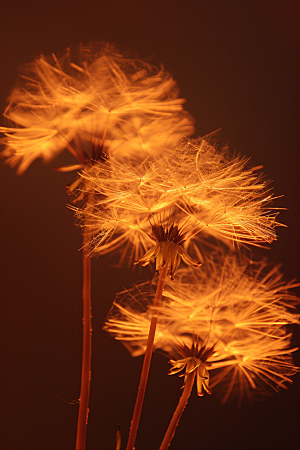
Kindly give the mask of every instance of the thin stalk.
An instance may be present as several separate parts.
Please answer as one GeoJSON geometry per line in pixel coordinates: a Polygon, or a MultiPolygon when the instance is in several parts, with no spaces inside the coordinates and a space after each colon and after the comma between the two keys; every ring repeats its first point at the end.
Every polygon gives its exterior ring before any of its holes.
{"type": "Polygon", "coordinates": [[[89,411],[88,407],[89,403],[90,385],[91,348],[91,336],[92,334],[91,319],[91,261],[84,245],[83,252],[83,342],[82,365],[81,385],[79,409],[77,429],[76,446],[76,450],[85,450],[86,438],[86,431],[88,420],[88,415],[89,411]]]}
{"type": "Polygon", "coordinates": [[[196,371],[194,371],[187,375],[183,391],[180,399],[171,421],[165,435],[159,450],[167,450],[174,436],[176,428],[190,396],[194,382],[196,371]]]}
{"type": "MultiPolygon", "coordinates": [[[[157,316],[152,316],[150,327],[144,359],[136,401],[132,420],[131,425],[129,437],[127,445],[126,450],[133,450],[136,438],[144,398],[148,377],[149,370],[152,356],[153,347],[157,322],[157,316]]],[[[160,273],[157,288],[154,303],[153,305],[155,309],[160,306],[161,302],[164,285],[167,271],[167,263],[160,271],[160,273]]]]}

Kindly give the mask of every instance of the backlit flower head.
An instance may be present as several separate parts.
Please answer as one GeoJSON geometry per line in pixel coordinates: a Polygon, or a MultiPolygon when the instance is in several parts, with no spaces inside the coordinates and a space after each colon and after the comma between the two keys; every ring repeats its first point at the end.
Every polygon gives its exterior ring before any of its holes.
{"type": "Polygon", "coordinates": [[[291,347],[291,334],[287,329],[287,325],[299,323],[299,316],[294,308],[300,300],[288,291],[297,284],[283,282],[278,267],[269,268],[264,260],[258,263],[239,259],[235,256],[226,257],[217,267],[213,259],[199,270],[188,268],[178,270],[177,282],[166,283],[161,306],[155,310],[152,306],[154,294],[151,283],[139,285],[118,295],[108,315],[104,329],[123,342],[131,353],[136,356],[144,352],[151,318],[154,313],[158,318],[158,335],[155,339],[154,347],[170,357],[172,366],[171,374],[182,372],[183,377],[195,370],[199,396],[219,384],[225,402],[234,391],[238,391],[241,399],[243,394],[260,391],[270,386],[276,390],[291,381],[291,376],[298,370],[293,364],[291,354],[298,349],[291,347]]]}
{"type": "MultiPolygon", "coordinates": [[[[277,213],[267,208],[272,198],[267,186],[255,169],[245,169],[247,160],[231,154],[227,149],[218,149],[209,136],[207,139],[184,139],[179,143],[163,147],[154,155],[150,155],[139,164],[134,164],[130,161],[119,162],[113,158],[90,166],[81,175],[86,195],[89,199],[84,208],[77,213],[90,236],[90,246],[93,252],[98,254],[109,251],[117,242],[119,247],[123,245],[128,249],[127,245],[130,240],[140,247],[137,237],[139,233],[145,235],[141,247],[149,253],[138,260],[143,264],[155,259],[158,268],[164,265],[165,257],[173,251],[170,274],[174,275],[180,260],[185,254],[188,247],[196,247],[198,238],[206,240],[207,234],[227,242],[248,243],[259,245],[276,239],[275,227],[279,224],[275,221],[277,213]],[[156,246],[151,245],[149,238],[156,240],[156,246]],[[166,240],[168,244],[162,244],[166,240]]],[[[141,249],[134,253],[141,254],[141,249]]]]}
{"type": "Polygon", "coordinates": [[[140,158],[154,151],[159,141],[164,143],[171,135],[174,140],[193,133],[193,121],[190,115],[183,110],[184,99],[179,98],[179,90],[171,75],[162,68],[158,68],[134,57],[128,52],[121,52],[111,44],[93,43],[86,46],[80,45],[78,49],[69,48],[61,58],[54,55],[50,57],[41,56],[22,69],[22,82],[11,94],[5,116],[14,126],[0,128],[6,137],[2,140],[6,147],[2,154],[12,166],[19,164],[18,173],[23,173],[35,159],[40,157],[48,162],[67,147],[84,165],[89,157],[95,159],[95,153],[100,151],[121,158],[125,157],[140,158]]]}
{"type": "Polygon", "coordinates": [[[147,253],[142,256],[140,251],[134,253],[140,255],[138,259],[144,265],[156,259],[157,270],[166,265],[168,266],[168,274],[172,279],[181,259],[190,264],[198,264],[197,260],[193,262],[182,246],[191,234],[190,217],[176,205],[176,200],[182,201],[181,187],[170,184],[162,171],[165,167],[165,158],[162,153],[146,158],[140,165],[133,165],[129,162],[120,163],[112,159],[92,165],[88,170],[82,172],[83,185],[85,189],[85,194],[88,199],[83,209],[77,211],[87,234],[90,238],[90,247],[93,253],[100,254],[108,251],[118,245],[125,244],[126,248],[128,241],[135,241],[138,247],[142,247],[147,253]]]}

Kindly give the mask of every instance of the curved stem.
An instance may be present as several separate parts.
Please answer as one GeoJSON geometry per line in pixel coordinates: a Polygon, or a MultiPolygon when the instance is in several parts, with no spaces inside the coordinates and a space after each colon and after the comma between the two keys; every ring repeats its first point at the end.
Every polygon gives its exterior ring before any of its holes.
{"type": "Polygon", "coordinates": [[[168,428],[161,445],[159,450],[167,450],[175,433],[176,428],[190,396],[194,381],[196,370],[187,375],[186,374],[186,378],[184,388],[180,399],[171,421],[168,428]]]}
{"type": "Polygon", "coordinates": [[[82,366],[81,384],[80,399],[78,419],[76,443],[76,450],[85,450],[86,436],[86,430],[87,426],[89,409],[88,410],[90,387],[90,376],[91,354],[91,336],[92,332],[91,323],[91,264],[90,257],[84,247],[83,252],[83,343],[82,366]]]}
{"type": "MultiPolygon", "coordinates": [[[[133,416],[131,424],[130,432],[126,450],[133,450],[136,438],[144,398],[152,355],[154,341],[157,322],[157,317],[156,315],[152,317],[149,332],[147,343],[141,375],[133,416]]],[[[164,287],[167,270],[167,264],[161,269],[160,273],[157,288],[154,303],[153,305],[155,309],[160,306],[161,302],[163,289],[164,287]]]]}

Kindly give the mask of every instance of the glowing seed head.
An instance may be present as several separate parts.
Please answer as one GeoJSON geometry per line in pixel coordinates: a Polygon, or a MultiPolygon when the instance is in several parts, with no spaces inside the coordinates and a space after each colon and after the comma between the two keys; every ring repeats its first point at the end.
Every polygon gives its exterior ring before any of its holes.
{"type": "Polygon", "coordinates": [[[12,127],[0,127],[0,131],[7,135],[2,141],[6,148],[2,154],[11,166],[19,165],[18,173],[22,174],[37,157],[47,162],[51,160],[66,148],[80,158],[87,155],[92,159],[91,146],[95,145],[103,147],[104,152],[120,159],[126,158],[141,159],[155,151],[159,141],[162,146],[170,138],[176,141],[194,132],[193,119],[183,108],[184,99],[179,98],[179,90],[171,75],[162,68],[158,68],[134,57],[127,52],[122,52],[110,44],[96,42],[89,45],[80,45],[77,49],[69,47],[62,57],[53,56],[49,57],[41,56],[23,68],[22,82],[12,93],[4,116],[12,123],[12,127]]]}
{"type": "Polygon", "coordinates": [[[171,374],[185,371],[184,376],[196,371],[197,388],[200,396],[205,390],[220,393],[225,401],[234,393],[238,393],[240,403],[244,394],[248,395],[267,391],[268,387],[279,389],[292,381],[292,375],[298,371],[292,360],[292,353],[298,349],[291,346],[291,335],[286,328],[286,324],[299,324],[299,315],[294,311],[299,299],[288,290],[299,285],[292,283],[283,283],[279,268],[268,266],[265,260],[256,262],[230,255],[220,259],[220,254],[211,256],[199,271],[189,267],[179,269],[174,282],[166,280],[161,307],[153,309],[154,290],[155,284],[145,283],[122,293],[122,311],[118,295],[108,316],[105,327],[115,338],[125,342],[128,349],[133,355],[142,354],[145,350],[148,332],[152,315],[156,314],[158,331],[154,346],[172,360],[171,374]],[[217,256],[220,264],[214,263],[217,256]]]}

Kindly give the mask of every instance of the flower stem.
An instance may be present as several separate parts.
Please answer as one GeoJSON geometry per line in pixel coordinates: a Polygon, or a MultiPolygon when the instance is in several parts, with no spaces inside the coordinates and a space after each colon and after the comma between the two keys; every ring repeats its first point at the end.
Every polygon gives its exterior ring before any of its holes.
{"type": "MultiPolygon", "coordinates": [[[[136,401],[132,420],[131,425],[129,437],[127,445],[126,450],[133,450],[136,438],[144,398],[152,355],[154,341],[157,322],[157,317],[156,315],[152,317],[149,332],[145,354],[144,359],[136,401]]],[[[161,303],[163,289],[164,287],[167,270],[167,263],[160,271],[160,273],[157,288],[153,306],[155,308],[159,307],[161,303]]]]}
{"type": "Polygon", "coordinates": [[[91,264],[90,257],[84,247],[83,252],[83,342],[82,365],[80,400],[79,409],[77,429],[76,446],[76,450],[85,450],[86,436],[86,430],[87,426],[89,409],[88,410],[90,387],[90,376],[91,354],[91,336],[92,332],[91,323],[91,264]]]}
{"type": "Polygon", "coordinates": [[[186,377],[184,388],[180,399],[171,421],[165,435],[159,450],[167,450],[174,436],[176,428],[190,396],[191,392],[194,382],[196,371],[194,370],[193,372],[189,373],[186,377]]]}

